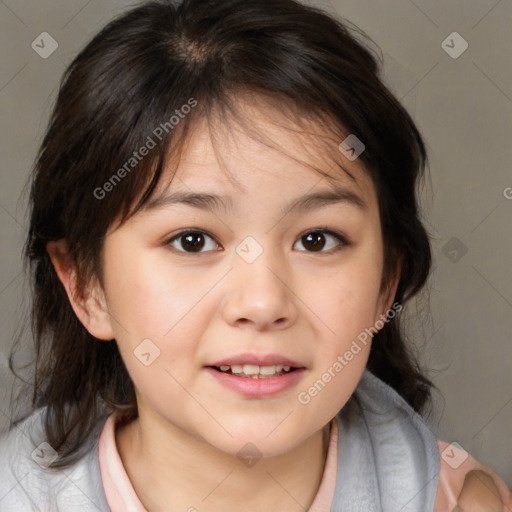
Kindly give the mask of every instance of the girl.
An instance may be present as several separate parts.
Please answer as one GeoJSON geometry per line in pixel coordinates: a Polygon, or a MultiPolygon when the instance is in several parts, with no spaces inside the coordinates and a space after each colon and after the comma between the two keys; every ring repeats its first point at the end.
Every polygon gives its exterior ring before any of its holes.
{"type": "Polygon", "coordinates": [[[318,10],[290,0],[186,0],[179,5],[163,0],[146,2],[109,24],[85,47],[66,72],[35,169],[31,191],[31,220],[26,252],[34,278],[33,322],[36,350],[33,413],[15,424],[0,443],[0,510],[5,511],[269,511],[395,511],[511,510],[512,498],[501,478],[456,446],[437,441],[423,419],[432,386],[408,350],[400,321],[400,309],[424,287],[431,265],[430,243],[419,216],[415,189],[427,163],[424,142],[408,114],[380,81],[376,59],[342,24],[318,10]]]}

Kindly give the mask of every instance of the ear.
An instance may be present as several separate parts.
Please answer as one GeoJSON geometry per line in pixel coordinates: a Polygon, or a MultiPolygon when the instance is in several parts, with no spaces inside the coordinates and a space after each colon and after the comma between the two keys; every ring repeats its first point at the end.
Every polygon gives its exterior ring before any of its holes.
{"type": "Polygon", "coordinates": [[[111,316],[108,312],[104,291],[96,280],[92,283],[89,283],[83,294],[79,295],[76,288],[77,280],[77,273],[76,268],[68,252],[68,247],[65,239],[52,241],[47,244],[46,248],[60,281],[64,287],[71,305],[75,313],[81,322],[91,335],[99,339],[108,340],[114,339],[115,335],[112,326],[111,316]]]}

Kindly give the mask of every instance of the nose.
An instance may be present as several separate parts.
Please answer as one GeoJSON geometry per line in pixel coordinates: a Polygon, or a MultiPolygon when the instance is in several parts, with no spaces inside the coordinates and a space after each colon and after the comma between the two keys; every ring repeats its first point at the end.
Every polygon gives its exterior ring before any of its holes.
{"type": "Polygon", "coordinates": [[[229,289],[223,307],[223,315],[227,323],[233,326],[252,328],[260,331],[269,330],[281,330],[289,327],[296,321],[298,314],[296,303],[296,297],[289,283],[290,279],[290,274],[283,263],[279,264],[276,259],[268,252],[264,251],[255,261],[249,263],[236,254],[234,258],[234,268],[230,274],[229,289]]]}

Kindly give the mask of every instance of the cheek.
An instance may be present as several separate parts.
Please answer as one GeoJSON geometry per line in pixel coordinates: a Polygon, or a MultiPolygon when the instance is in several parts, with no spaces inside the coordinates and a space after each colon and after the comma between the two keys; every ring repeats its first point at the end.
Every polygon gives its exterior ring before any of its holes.
{"type": "Polygon", "coordinates": [[[201,309],[201,298],[206,295],[212,284],[201,282],[192,282],[189,276],[155,260],[151,261],[137,256],[132,252],[129,258],[112,256],[112,265],[106,266],[108,278],[106,285],[109,308],[118,346],[126,366],[136,386],[143,391],[151,389],[153,395],[161,393],[162,389],[152,389],[157,383],[167,382],[171,377],[164,370],[171,371],[179,381],[185,383],[194,361],[194,356],[200,336],[202,318],[197,315],[196,311],[201,309]],[[182,360],[183,364],[176,364],[182,360]]]}
{"type": "Polygon", "coordinates": [[[328,280],[326,289],[318,295],[316,303],[322,304],[319,309],[323,318],[325,318],[325,323],[331,327],[331,336],[334,341],[334,346],[339,350],[353,339],[366,328],[373,326],[379,305],[379,293],[381,274],[380,263],[373,260],[358,259],[350,263],[337,275],[328,280]]]}
{"type": "Polygon", "coordinates": [[[327,285],[325,292],[318,296],[319,309],[325,322],[331,329],[324,329],[322,335],[318,337],[316,364],[311,376],[298,399],[305,408],[311,407],[327,415],[335,415],[351,396],[365,369],[369,355],[379,302],[379,293],[382,261],[374,255],[380,254],[378,244],[369,245],[363,250],[358,251],[357,255],[337,275],[326,281],[327,285]]]}
{"type": "Polygon", "coordinates": [[[208,284],[188,273],[172,267],[163,258],[151,257],[150,253],[132,251],[127,253],[119,254],[112,252],[106,266],[108,278],[106,284],[109,310],[121,326],[120,335],[126,335],[127,330],[135,340],[141,337],[170,338],[174,329],[179,325],[180,331],[186,323],[187,316],[194,306],[208,291],[208,284]]]}
{"type": "Polygon", "coordinates": [[[361,277],[354,273],[347,280],[342,280],[337,291],[331,289],[330,300],[326,301],[321,311],[326,323],[331,329],[322,329],[323,335],[316,337],[315,362],[309,377],[299,391],[297,401],[304,409],[303,414],[320,414],[326,422],[343,407],[357,386],[366,366],[372,342],[372,331],[377,294],[375,285],[361,286],[361,277]]]}

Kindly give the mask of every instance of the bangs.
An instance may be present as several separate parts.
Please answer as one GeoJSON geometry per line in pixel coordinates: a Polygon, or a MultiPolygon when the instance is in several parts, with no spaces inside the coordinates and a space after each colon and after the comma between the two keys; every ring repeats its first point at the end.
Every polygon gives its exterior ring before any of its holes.
{"type": "MultiPolygon", "coordinates": [[[[246,92],[225,95],[215,104],[199,101],[195,113],[184,118],[169,136],[167,141],[161,142],[158,151],[139,164],[134,171],[137,176],[139,193],[134,196],[132,187],[127,184],[126,191],[120,186],[118,192],[124,202],[121,207],[121,213],[111,229],[117,228],[142,209],[162,191],[169,188],[178,169],[182,158],[197,130],[202,127],[207,129],[219,167],[231,182],[236,185],[236,179],[225,163],[223,155],[229,154],[240,133],[260,143],[267,148],[280,152],[296,162],[309,168],[333,184],[338,183],[342,174],[357,183],[356,174],[353,169],[349,170],[339,151],[340,142],[350,134],[329,114],[312,110],[300,109],[292,99],[286,97],[278,98],[262,91],[254,93],[246,92]],[[274,138],[266,133],[265,128],[254,122],[256,112],[264,113],[266,121],[292,136],[295,143],[300,144],[302,152],[307,155],[308,159],[298,159],[294,151],[276,143],[274,138]]],[[[146,139],[152,146],[153,134],[146,139]]],[[[160,133],[162,122],[155,130],[160,133]]]]}

